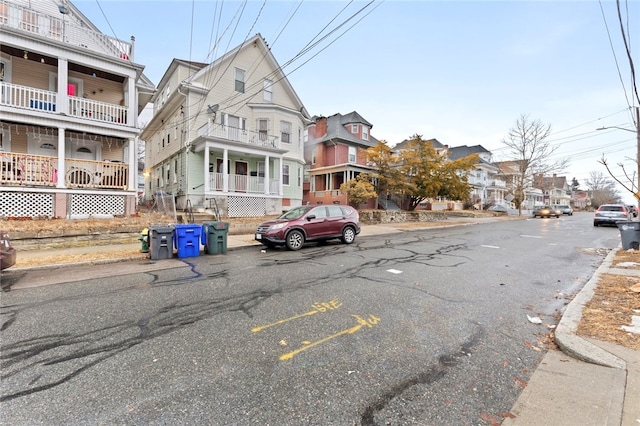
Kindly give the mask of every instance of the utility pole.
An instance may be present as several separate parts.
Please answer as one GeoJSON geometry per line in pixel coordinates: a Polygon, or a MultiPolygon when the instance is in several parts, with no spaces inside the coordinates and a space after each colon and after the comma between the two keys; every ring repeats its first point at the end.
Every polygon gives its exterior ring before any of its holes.
{"type": "Polygon", "coordinates": [[[638,218],[640,219],[640,106],[636,106],[636,119],[635,121],[636,125],[637,147],[637,172],[636,170],[637,175],[637,179],[636,190],[634,194],[637,201],[638,212],[639,212],[638,218]]]}

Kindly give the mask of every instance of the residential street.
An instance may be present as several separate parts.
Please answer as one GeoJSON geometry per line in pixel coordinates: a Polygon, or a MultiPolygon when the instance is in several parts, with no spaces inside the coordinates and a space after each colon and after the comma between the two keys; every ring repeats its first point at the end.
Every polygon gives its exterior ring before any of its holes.
{"type": "MultiPolygon", "coordinates": [[[[352,246],[333,243],[309,246],[296,252],[254,246],[230,251],[226,255],[186,258],[179,262],[135,262],[112,265],[112,277],[9,291],[1,296],[2,340],[1,422],[5,424],[297,424],[373,425],[490,424],[507,414],[547,350],[548,325],[556,324],[560,310],[591,276],[606,253],[599,249],[616,247],[621,239],[617,227],[593,228],[591,214],[578,214],[557,219],[517,220],[358,238],[352,246]],[[534,324],[526,316],[541,318],[543,324],[534,324]]],[[[74,267],[55,269],[52,273],[74,275],[74,267]]]]}

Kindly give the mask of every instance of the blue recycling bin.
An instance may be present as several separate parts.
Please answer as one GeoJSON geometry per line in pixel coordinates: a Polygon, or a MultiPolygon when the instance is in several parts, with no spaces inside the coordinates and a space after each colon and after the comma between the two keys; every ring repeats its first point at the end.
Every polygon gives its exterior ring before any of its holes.
{"type": "Polygon", "coordinates": [[[229,226],[228,222],[213,221],[209,222],[203,222],[202,244],[204,245],[206,254],[225,254],[227,251],[227,237],[229,226]]]}
{"type": "Polygon", "coordinates": [[[150,257],[152,260],[167,259],[171,259],[173,256],[173,235],[174,231],[173,227],[167,226],[150,226],[148,229],[148,238],[150,253],[150,257]]]}
{"type": "Polygon", "coordinates": [[[200,239],[202,226],[198,224],[177,224],[175,228],[175,246],[177,249],[178,258],[195,257],[200,255],[200,239]]]}

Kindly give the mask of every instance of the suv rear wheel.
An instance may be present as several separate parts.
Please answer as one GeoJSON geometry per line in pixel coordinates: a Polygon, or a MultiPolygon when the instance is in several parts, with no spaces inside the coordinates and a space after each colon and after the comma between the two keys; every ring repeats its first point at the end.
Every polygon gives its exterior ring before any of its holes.
{"type": "Polygon", "coordinates": [[[290,250],[299,250],[304,244],[305,240],[304,236],[302,232],[298,230],[292,230],[287,234],[286,239],[286,247],[290,250]]]}
{"type": "Polygon", "coordinates": [[[341,240],[344,244],[350,244],[354,242],[356,235],[355,230],[352,226],[348,226],[343,229],[341,240]]]}

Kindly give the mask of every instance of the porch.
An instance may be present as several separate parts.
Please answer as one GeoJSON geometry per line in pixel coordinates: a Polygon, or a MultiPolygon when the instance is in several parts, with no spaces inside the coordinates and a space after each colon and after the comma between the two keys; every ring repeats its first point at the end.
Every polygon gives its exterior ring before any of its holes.
{"type": "MultiPolygon", "coordinates": [[[[44,90],[26,86],[4,82],[0,82],[0,105],[19,108],[34,111],[54,114],[58,114],[62,112],[58,103],[58,92],[44,90]]],[[[81,118],[123,126],[130,126],[127,107],[89,99],[68,95],[67,115],[73,117],[81,118]]]]}
{"type": "Polygon", "coordinates": [[[128,184],[129,168],[128,164],[114,161],[102,161],[71,159],[71,158],[64,159],[64,169],[61,173],[58,169],[58,157],[35,155],[7,152],[1,152],[0,157],[0,186],[31,186],[69,188],[104,189],[112,189],[127,190],[128,184]]]}
{"type": "Polygon", "coordinates": [[[249,193],[271,195],[279,195],[280,180],[276,179],[266,179],[263,177],[252,176],[233,174],[225,175],[222,173],[210,173],[209,177],[210,181],[210,191],[232,192],[249,193]],[[225,181],[228,184],[225,186],[225,181]]]}

